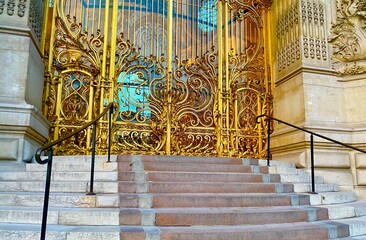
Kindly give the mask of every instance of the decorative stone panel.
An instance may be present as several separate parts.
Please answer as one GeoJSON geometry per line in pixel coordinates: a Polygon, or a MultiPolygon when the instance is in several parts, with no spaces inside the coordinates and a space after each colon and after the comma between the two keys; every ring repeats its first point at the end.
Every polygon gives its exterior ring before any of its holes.
{"type": "Polygon", "coordinates": [[[280,74],[280,75],[306,63],[315,66],[325,66],[328,60],[328,45],[326,35],[325,6],[324,0],[286,0],[282,1],[278,1],[274,6],[276,17],[275,27],[277,43],[276,51],[277,63],[278,63],[277,70],[280,74]]]}
{"type": "Polygon", "coordinates": [[[329,41],[333,46],[333,67],[339,75],[352,75],[361,74],[366,72],[366,2],[363,0],[336,0],[337,14],[336,22],[332,23],[331,32],[331,36],[329,37],[329,41]]]}
{"type": "Polygon", "coordinates": [[[32,30],[36,38],[40,41],[42,32],[43,11],[43,1],[41,0],[30,0],[29,21],[29,26],[32,30]]]}
{"type": "Polygon", "coordinates": [[[4,137],[0,138],[0,161],[3,160],[17,160],[18,154],[19,139],[15,138],[2,138],[4,137]]]}
{"type": "Polygon", "coordinates": [[[10,16],[12,16],[15,14],[20,17],[24,17],[27,6],[27,0],[0,0],[0,14],[6,14],[10,16]]]}
{"type": "Polygon", "coordinates": [[[43,12],[44,0],[0,0],[0,21],[1,25],[8,27],[20,27],[24,28],[29,27],[35,39],[39,40],[40,42],[42,31],[43,12]]]}
{"type": "Polygon", "coordinates": [[[302,31],[303,47],[303,56],[307,59],[309,58],[318,60],[319,61],[327,61],[327,48],[325,18],[324,9],[324,5],[323,1],[315,0],[301,0],[301,22],[303,33],[302,31]]]}
{"type": "Polygon", "coordinates": [[[356,153],[355,156],[355,163],[356,171],[357,185],[362,186],[366,186],[366,155],[361,153],[356,153]]]}
{"type": "Polygon", "coordinates": [[[278,18],[276,25],[276,33],[278,41],[278,48],[277,52],[278,64],[278,71],[282,71],[297,61],[301,60],[300,42],[299,21],[299,6],[297,2],[293,2],[278,18]]]}

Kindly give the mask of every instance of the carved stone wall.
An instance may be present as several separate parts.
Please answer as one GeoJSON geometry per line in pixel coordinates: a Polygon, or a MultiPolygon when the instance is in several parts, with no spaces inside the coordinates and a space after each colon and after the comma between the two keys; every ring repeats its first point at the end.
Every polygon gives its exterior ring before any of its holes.
{"type": "Polygon", "coordinates": [[[301,43],[300,34],[300,24],[299,7],[298,2],[295,1],[289,4],[287,9],[280,14],[276,22],[276,34],[278,42],[277,43],[277,52],[276,52],[278,63],[278,71],[280,72],[284,70],[290,66],[301,60],[301,52],[300,47],[301,43]]]}
{"type": "Polygon", "coordinates": [[[9,161],[13,164],[22,164],[23,161],[30,161],[36,149],[44,143],[48,136],[48,131],[50,126],[48,122],[42,115],[40,111],[42,104],[42,98],[44,67],[40,52],[39,42],[40,42],[43,13],[43,0],[0,0],[0,113],[0,168],[9,161]]]}
{"type": "Polygon", "coordinates": [[[0,0],[0,26],[6,28],[13,27],[30,28],[31,32],[35,39],[39,42],[41,37],[43,16],[43,9],[44,1],[40,0],[0,0]]]}
{"type": "Polygon", "coordinates": [[[364,73],[366,73],[366,1],[362,0],[337,0],[336,3],[337,8],[336,17],[336,22],[332,23],[331,32],[332,35],[328,38],[333,47],[333,67],[339,75],[345,76],[346,75],[354,75],[364,73]]]}
{"type": "Polygon", "coordinates": [[[26,8],[26,4],[27,0],[17,0],[19,1],[13,0],[7,0],[9,1],[4,0],[0,0],[0,14],[6,14],[10,16],[12,16],[15,14],[20,17],[24,17],[25,12],[26,8]]]}
{"type": "Polygon", "coordinates": [[[273,6],[275,13],[275,19],[276,49],[277,73],[279,77],[285,76],[286,74],[295,70],[305,65],[310,66],[324,67],[328,65],[328,46],[326,34],[325,8],[325,4],[324,0],[286,0],[282,1],[275,1],[273,6]]]}
{"type": "MultiPolygon", "coordinates": [[[[358,148],[365,149],[366,129],[366,26],[366,0],[275,0],[272,7],[273,19],[273,33],[276,44],[273,54],[275,63],[274,116],[288,122],[358,148]]],[[[315,138],[315,173],[324,176],[325,181],[332,182],[337,181],[342,190],[353,190],[362,198],[366,198],[366,179],[364,175],[366,171],[365,156],[356,152],[320,139],[315,138]]],[[[299,167],[310,168],[310,136],[275,123],[271,146],[273,159],[295,162],[299,167]]]]}
{"type": "Polygon", "coordinates": [[[39,42],[41,39],[42,30],[43,12],[43,1],[37,0],[30,0],[29,19],[28,18],[29,23],[29,27],[32,29],[33,33],[38,40],[39,42]]]}

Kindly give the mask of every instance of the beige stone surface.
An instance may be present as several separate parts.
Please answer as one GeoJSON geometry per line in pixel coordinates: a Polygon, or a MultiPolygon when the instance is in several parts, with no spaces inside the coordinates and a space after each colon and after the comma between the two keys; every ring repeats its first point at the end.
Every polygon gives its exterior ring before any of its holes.
{"type": "Polygon", "coordinates": [[[294,151],[286,151],[282,153],[274,153],[273,155],[273,159],[276,160],[280,161],[291,162],[295,163],[297,167],[302,168],[304,168],[306,165],[305,151],[296,151],[292,150],[294,151]]]}
{"type": "MultiPolygon", "coordinates": [[[[42,108],[43,83],[44,67],[38,48],[35,44],[30,35],[29,29],[18,27],[23,24],[24,18],[27,22],[28,17],[24,16],[19,23],[15,11],[14,16],[8,18],[12,22],[0,21],[3,24],[10,24],[3,28],[0,23],[0,62],[2,63],[0,69],[0,145],[2,149],[1,153],[0,160],[16,160],[17,162],[30,161],[36,151],[46,140],[48,136],[50,124],[40,112],[42,108]],[[17,144],[14,143],[13,139],[17,139],[17,144]],[[8,144],[11,140],[11,145],[8,144]]],[[[4,18],[7,14],[2,14],[0,18],[4,18]]],[[[28,6],[30,1],[27,1],[28,6]]]]}
{"type": "Polygon", "coordinates": [[[18,155],[19,139],[15,138],[0,138],[0,160],[16,160],[18,159],[18,155]]]}
{"type": "Polygon", "coordinates": [[[365,168],[366,170],[366,154],[360,153],[355,153],[355,164],[357,169],[360,168],[365,168]]]}
{"type": "Polygon", "coordinates": [[[298,123],[304,121],[305,113],[304,97],[303,80],[301,75],[299,75],[294,78],[280,84],[276,86],[274,93],[274,116],[282,120],[293,123],[298,123]]]}
{"type": "MultiPolygon", "coordinates": [[[[366,76],[362,75],[364,76],[354,77],[353,79],[348,78],[347,80],[341,79],[343,86],[345,89],[346,113],[348,121],[352,123],[359,123],[365,123],[366,111],[366,97],[365,93],[366,89],[366,76]]],[[[365,125],[363,124],[363,128],[365,125]]]]}
{"type": "Polygon", "coordinates": [[[339,85],[334,77],[325,75],[325,76],[319,75],[321,74],[304,73],[303,77],[304,83],[304,99],[306,115],[306,120],[313,120],[325,122],[346,122],[345,107],[345,102],[343,90],[342,86],[339,85]]]}
{"type": "Polygon", "coordinates": [[[13,14],[7,14],[8,10],[8,6],[7,1],[4,4],[4,10],[3,14],[0,14],[0,25],[18,27],[26,27],[28,26],[29,12],[31,1],[14,0],[14,10],[13,14]],[[24,16],[18,13],[20,2],[24,3],[25,4],[24,11],[24,16]]]}
{"type": "Polygon", "coordinates": [[[352,188],[354,183],[353,180],[352,172],[350,170],[340,169],[331,169],[333,168],[326,169],[320,168],[316,168],[315,171],[315,175],[323,177],[326,183],[331,183],[340,185],[340,189],[347,189],[352,188]]]}
{"type": "MultiPolygon", "coordinates": [[[[315,151],[314,154],[314,166],[320,168],[332,168],[349,169],[351,166],[349,153],[336,152],[322,151],[324,152],[315,151]]],[[[310,152],[307,153],[310,154],[310,152]]]]}
{"type": "Polygon", "coordinates": [[[358,169],[356,170],[357,180],[357,185],[362,186],[366,186],[366,169],[358,169]]]}

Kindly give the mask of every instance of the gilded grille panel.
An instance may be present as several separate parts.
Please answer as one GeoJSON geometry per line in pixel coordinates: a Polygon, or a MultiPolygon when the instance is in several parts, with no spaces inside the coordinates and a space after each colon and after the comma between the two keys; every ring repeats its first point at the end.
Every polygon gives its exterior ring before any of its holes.
{"type": "MultiPolygon", "coordinates": [[[[268,42],[266,31],[269,1],[259,1],[169,0],[85,0],[60,0],[54,2],[51,21],[45,60],[47,64],[44,112],[53,123],[53,138],[55,139],[90,120],[109,102],[114,101],[117,105],[113,120],[113,152],[122,153],[240,156],[255,157],[263,156],[266,140],[263,136],[266,126],[255,122],[256,115],[263,113],[271,114],[272,104],[268,42]]],[[[59,153],[87,153],[90,148],[90,134],[88,130],[59,149],[59,153]]],[[[98,151],[104,154],[106,146],[106,124],[102,121],[99,127],[98,151]]]]}

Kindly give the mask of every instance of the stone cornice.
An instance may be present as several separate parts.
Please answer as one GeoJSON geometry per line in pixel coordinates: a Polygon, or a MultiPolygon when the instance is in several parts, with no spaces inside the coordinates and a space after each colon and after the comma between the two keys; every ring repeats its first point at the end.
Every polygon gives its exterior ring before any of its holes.
{"type": "Polygon", "coordinates": [[[278,86],[286,82],[291,79],[295,76],[304,73],[309,73],[326,75],[335,76],[336,74],[335,70],[327,68],[322,68],[310,66],[303,66],[294,70],[283,77],[282,77],[275,82],[275,85],[278,86]]]}
{"type": "Polygon", "coordinates": [[[32,32],[30,28],[19,27],[11,26],[5,26],[0,24],[0,34],[3,33],[17,35],[30,37],[35,47],[40,55],[41,57],[42,55],[41,50],[39,44],[39,42],[35,37],[32,32]]]}

